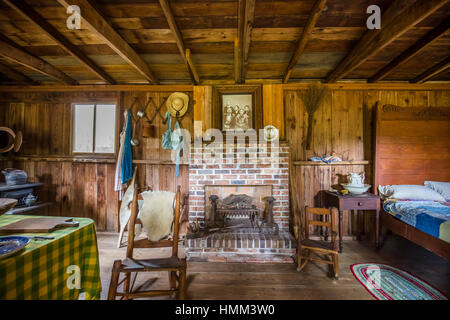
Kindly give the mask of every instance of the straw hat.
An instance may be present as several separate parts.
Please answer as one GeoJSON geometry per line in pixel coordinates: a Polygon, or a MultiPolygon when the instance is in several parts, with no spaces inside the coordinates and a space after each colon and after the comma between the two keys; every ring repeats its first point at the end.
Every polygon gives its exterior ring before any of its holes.
{"type": "Polygon", "coordinates": [[[172,117],[182,117],[187,111],[189,104],[189,97],[185,93],[179,92],[173,92],[168,98],[166,104],[168,110],[172,117]]]}

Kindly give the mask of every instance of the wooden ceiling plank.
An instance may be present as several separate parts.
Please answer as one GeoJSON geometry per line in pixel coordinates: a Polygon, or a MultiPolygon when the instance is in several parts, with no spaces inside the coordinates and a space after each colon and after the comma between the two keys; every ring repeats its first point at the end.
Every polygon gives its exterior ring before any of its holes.
{"type": "Polygon", "coordinates": [[[72,0],[68,1],[64,0],[57,0],[60,4],[66,8],[71,5],[76,5],[80,7],[82,22],[86,24],[91,31],[95,33],[106,42],[106,44],[125,60],[129,64],[139,72],[148,82],[157,83],[157,80],[147,64],[136,52],[104,18],[94,6],[87,0],[72,0]]]}
{"type": "Polygon", "coordinates": [[[6,41],[0,39],[0,55],[7,59],[44,74],[64,83],[70,85],[74,85],[78,84],[77,81],[71,78],[64,73],[57,69],[52,65],[38,57],[32,55],[17,47],[12,45],[6,41]]]}
{"type": "Polygon", "coordinates": [[[192,59],[187,60],[186,51],[181,32],[177,24],[173,13],[168,0],[159,0],[160,5],[163,11],[170,28],[175,38],[178,49],[187,68],[192,81],[195,84],[199,84],[199,79],[198,74],[193,64],[192,59]]]}
{"type": "Polygon", "coordinates": [[[316,0],[310,15],[309,15],[307,23],[303,29],[302,34],[299,40],[295,51],[290,61],[286,70],[285,75],[283,79],[283,83],[287,83],[290,77],[293,70],[297,64],[300,57],[303,54],[306,44],[310,37],[312,33],[316,23],[321,14],[323,9],[325,6],[327,0],[316,0]]]}
{"type": "Polygon", "coordinates": [[[0,73],[1,73],[11,80],[17,81],[17,82],[29,85],[39,85],[39,83],[33,80],[28,77],[4,64],[0,64],[0,73]]]}
{"type": "Polygon", "coordinates": [[[245,83],[245,76],[246,68],[248,64],[248,56],[251,39],[251,35],[254,18],[255,0],[239,0],[238,5],[238,29],[236,42],[237,46],[235,49],[235,83],[245,83]]]}
{"type": "Polygon", "coordinates": [[[372,77],[369,79],[369,83],[374,83],[384,78],[394,69],[401,64],[406,62],[412,58],[426,48],[430,44],[435,40],[440,37],[448,30],[450,23],[450,18],[446,18],[440,25],[429,32],[410,47],[403,52],[397,57],[379,71],[372,77]]]}
{"type": "Polygon", "coordinates": [[[427,70],[410,81],[412,83],[423,83],[428,80],[445,71],[450,68],[450,56],[445,59],[427,70]]]}
{"type": "Polygon", "coordinates": [[[115,80],[110,76],[76,46],[74,45],[66,38],[54,27],[49,23],[37,12],[23,1],[11,0],[4,0],[9,6],[17,11],[27,19],[39,27],[50,37],[67,52],[74,57],[91,71],[109,84],[116,84],[115,80]]]}
{"type": "Polygon", "coordinates": [[[332,83],[344,77],[353,70],[359,66],[369,58],[378,52],[418,23],[422,21],[438,9],[448,2],[448,0],[437,0],[417,1],[394,18],[393,12],[398,9],[397,0],[389,7],[383,15],[381,21],[388,21],[379,30],[369,30],[365,33],[357,44],[328,76],[325,82],[332,83]],[[386,16],[390,19],[382,20],[386,16]]]}

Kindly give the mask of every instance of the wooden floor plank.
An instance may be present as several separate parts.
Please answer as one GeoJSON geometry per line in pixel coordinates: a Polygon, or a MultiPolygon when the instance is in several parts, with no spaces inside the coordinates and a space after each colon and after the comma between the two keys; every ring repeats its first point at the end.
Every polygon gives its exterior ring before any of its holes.
{"type": "MultiPolygon", "coordinates": [[[[252,300],[257,299],[288,299],[299,300],[303,299],[328,300],[372,300],[373,298],[353,276],[350,269],[351,264],[369,262],[388,264],[409,272],[425,280],[446,294],[450,295],[450,285],[448,281],[450,273],[450,262],[447,261],[404,239],[396,236],[390,236],[381,250],[377,252],[370,241],[348,241],[344,243],[344,250],[340,257],[339,281],[327,277],[327,266],[310,262],[302,272],[297,272],[295,264],[220,263],[200,262],[188,262],[188,299],[221,299],[225,300],[242,299],[252,300]]],[[[117,234],[110,232],[98,232],[98,245],[99,249],[102,287],[102,299],[106,299],[113,261],[125,257],[125,248],[116,249],[117,234]]],[[[161,289],[168,285],[167,272],[160,273],[150,273],[138,276],[135,286],[151,283],[151,289],[161,289]]],[[[161,249],[144,249],[136,250],[136,258],[168,256],[169,252],[166,247],[161,249]]],[[[185,251],[180,249],[181,254],[185,251]]]]}

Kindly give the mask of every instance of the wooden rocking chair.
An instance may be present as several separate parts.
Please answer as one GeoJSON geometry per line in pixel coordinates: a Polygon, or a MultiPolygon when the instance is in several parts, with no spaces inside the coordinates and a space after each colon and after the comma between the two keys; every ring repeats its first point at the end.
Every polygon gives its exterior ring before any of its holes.
{"type": "Polygon", "coordinates": [[[151,241],[147,239],[143,239],[135,240],[135,224],[140,221],[137,217],[138,211],[138,194],[137,187],[135,187],[131,207],[131,214],[128,226],[128,233],[126,259],[114,261],[108,295],[108,300],[115,300],[118,295],[122,299],[128,299],[161,296],[170,296],[182,300],[186,299],[186,258],[180,259],[178,256],[178,243],[180,223],[180,202],[181,196],[180,187],[178,185],[176,195],[176,205],[174,217],[173,236],[172,240],[151,241]],[[139,291],[139,288],[133,290],[135,277],[131,285],[131,273],[150,272],[160,272],[167,271],[169,276],[170,289],[166,290],[155,290],[139,291]],[[161,248],[163,247],[172,247],[172,255],[167,258],[145,259],[133,259],[133,248],[161,248]],[[119,279],[120,273],[124,273],[125,277],[120,284],[119,279]],[[118,287],[123,282],[123,292],[117,292],[118,287]]]}
{"type": "Polygon", "coordinates": [[[297,271],[301,271],[306,265],[308,261],[313,261],[328,264],[333,266],[332,273],[337,280],[338,276],[338,271],[339,267],[338,258],[338,252],[337,233],[334,229],[334,219],[331,210],[332,209],[306,207],[305,239],[301,240],[301,236],[299,233],[297,250],[298,266],[297,271]],[[309,239],[309,225],[316,225],[322,227],[331,228],[331,242],[325,241],[318,241],[309,239]],[[320,221],[309,219],[311,215],[319,215],[325,218],[320,221]],[[312,258],[311,253],[315,254],[320,258],[312,258]],[[326,219],[329,215],[330,219],[326,219]]]}

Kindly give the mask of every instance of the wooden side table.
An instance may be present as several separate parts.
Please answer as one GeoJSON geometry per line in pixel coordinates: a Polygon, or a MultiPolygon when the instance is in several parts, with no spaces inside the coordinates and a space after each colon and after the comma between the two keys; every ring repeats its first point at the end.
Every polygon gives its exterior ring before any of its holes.
{"type": "Polygon", "coordinates": [[[376,248],[379,248],[379,230],[380,226],[379,222],[381,203],[380,197],[371,193],[366,193],[359,195],[354,195],[350,194],[346,195],[339,194],[328,191],[325,191],[324,196],[324,204],[326,208],[334,207],[338,209],[339,215],[338,221],[339,225],[339,252],[342,252],[343,246],[342,233],[343,235],[342,224],[343,210],[353,210],[357,212],[357,225],[358,223],[357,239],[361,240],[361,225],[362,219],[361,220],[362,210],[376,210],[375,229],[375,240],[376,248]]]}

